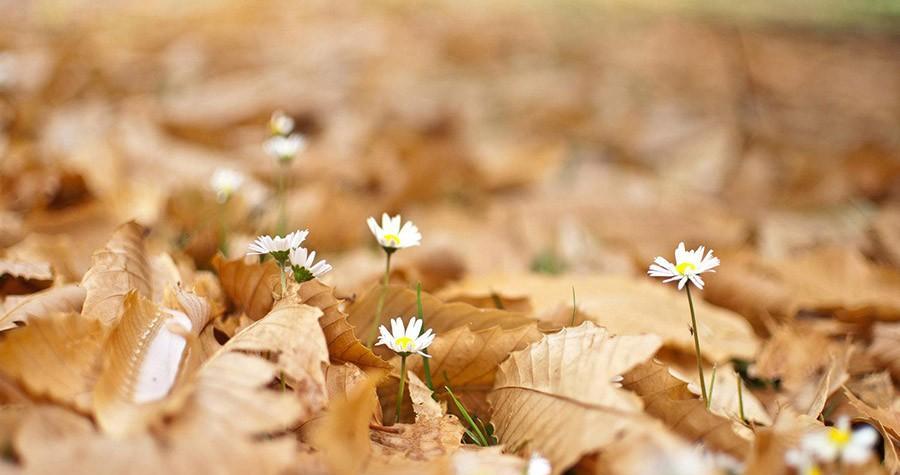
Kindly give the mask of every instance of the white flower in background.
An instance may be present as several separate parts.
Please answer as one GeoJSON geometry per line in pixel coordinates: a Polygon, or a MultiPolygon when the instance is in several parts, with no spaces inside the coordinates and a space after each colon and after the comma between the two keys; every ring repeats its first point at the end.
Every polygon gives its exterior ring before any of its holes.
{"type": "Polygon", "coordinates": [[[815,461],[810,453],[803,450],[792,449],[785,452],[785,460],[788,466],[794,468],[798,475],[822,475],[822,470],[815,461]]]}
{"type": "Polygon", "coordinates": [[[399,214],[391,218],[387,213],[383,213],[380,227],[374,217],[369,217],[367,221],[368,226],[380,245],[388,252],[392,252],[397,249],[405,248],[419,245],[422,237],[417,228],[411,221],[407,221],[401,228],[401,218],[399,214]]]}
{"type": "Polygon", "coordinates": [[[217,199],[220,203],[224,203],[241,187],[245,180],[244,175],[237,171],[229,168],[220,168],[215,170],[210,180],[210,186],[217,195],[217,199]]]}
{"type": "Polygon", "coordinates": [[[392,331],[388,332],[387,328],[382,324],[379,329],[380,334],[377,345],[385,345],[395,352],[402,355],[404,354],[417,353],[426,358],[431,356],[421,351],[426,348],[433,342],[435,335],[430,328],[420,335],[423,321],[415,317],[411,317],[408,326],[404,330],[402,319],[399,317],[391,320],[392,331]]]}
{"type": "Polygon", "coordinates": [[[843,463],[853,465],[865,463],[872,456],[872,449],[877,441],[879,436],[876,430],[872,427],[867,425],[856,430],[851,429],[849,418],[845,416],[839,418],[834,426],[825,428],[807,435],[802,439],[801,448],[823,462],[832,462],[838,460],[843,463]]]}
{"type": "Polygon", "coordinates": [[[266,153],[281,162],[291,162],[306,146],[306,141],[303,136],[296,134],[292,134],[287,136],[276,135],[267,140],[264,145],[266,153]]]}
{"type": "Polygon", "coordinates": [[[272,135],[286,136],[292,132],[294,128],[294,120],[279,109],[273,113],[270,119],[269,124],[270,130],[272,135]]]}
{"type": "Polygon", "coordinates": [[[719,258],[713,256],[713,251],[709,250],[704,256],[704,246],[700,246],[695,250],[687,251],[682,241],[675,250],[675,265],[661,256],[656,258],[653,264],[649,266],[648,276],[666,278],[663,283],[678,281],[678,290],[682,289],[688,281],[694,283],[700,290],[705,284],[699,274],[707,272],[715,272],[714,268],[720,264],[719,258]]]}
{"type": "Polygon", "coordinates": [[[552,471],[550,461],[537,453],[533,453],[529,460],[527,468],[526,475],[550,475],[552,471]]]}
{"type": "Polygon", "coordinates": [[[316,251],[309,252],[306,248],[298,247],[290,251],[289,258],[293,275],[296,282],[301,283],[318,277],[332,270],[332,266],[324,260],[315,263],[316,251]]]}
{"type": "Polygon", "coordinates": [[[284,237],[278,236],[273,237],[266,235],[258,237],[254,242],[250,244],[247,255],[270,255],[283,267],[288,260],[290,252],[298,247],[304,241],[308,234],[308,230],[299,230],[288,234],[284,237]]]}

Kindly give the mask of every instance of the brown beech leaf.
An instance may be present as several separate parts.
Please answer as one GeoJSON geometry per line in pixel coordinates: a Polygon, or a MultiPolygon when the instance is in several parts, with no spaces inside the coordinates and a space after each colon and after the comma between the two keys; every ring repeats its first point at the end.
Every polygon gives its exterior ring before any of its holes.
{"type": "MultiPolygon", "coordinates": [[[[480,309],[461,302],[447,303],[429,294],[422,292],[423,313],[427,327],[432,329],[439,335],[456,327],[467,326],[474,330],[479,330],[496,326],[506,329],[516,328],[528,325],[536,325],[536,320],[520,313],[494,309],[480,309]]],[[[349,308],[349,322],[357,328],[364,341],[371,333],[375,325],[375,312],[381,289],[381,285],[376,285],[349,308]]],[[[382,324],[388,323],[390,319],[399,316],[406,320],[417,313],[416,292],[407,288],[391,285],[385,297],[382,315],[382,324]]]]}
{"type": "MultiPolygon", "coordinates": [[[[719,297],[716,302],[739,311],[762,314],[767,312],[790,317],[801,311],[828,312],[845,321],[900,320],[900,274],[896,270],[870,263],[857,250],[840,247],[822,247],[780,259],[746,258],[727,267],[723,265],[720,273],[730,272],[734,274],[733,279],[744,278],[762,284],[750,286],[731,286],[732,297],[719,297]],[[766,297],[779,294],[777,308],[769,298],[760,298],[758,291],[763,286],[770,288],[781,287],[781,293],[766,292],[766,297]],[[732,302],[744,302],[739,307],[732,307],[732,302]],[[758,302],[756,306],[748,305],[754,298],[758,302]]],[[[715,284],[715,279],[710,279],[711,292],[715,284]]]]}
{"type": "Polygon", "coordinates": [[[413,410],[417,421],[421,419],[430,418],[439,418],[443,416],[446,411],[440,404],[432,398],[432,391],[426,386],[424,382],[413,373],[408,373],[408,384],[407,388],[412,405],[413,410]]]}
{"type": "MultiPolygon", "coordinates": [[[[342,364],[330,364],[326,370],[326,386],[329,401],[348,398],[359,386],[368,384],[369,380],[374,380],[376,384],[382,380],[386,375],[386,371],[376,370],[365,372],[355,365],[348,363],[342,364]]],[[[371,394],[375,404],[371,417],[373,422],[379,424],[382,422],[382,416],[381,407],[378,403],[378,397],[373,385],[371,394]]]]}
{"type": "Polygon", "coordinates": [[[602,449],[631,428],[641,426],[641,398],[613,386],[613,379],[653,356],[662,344],[660,338],[654,335],[610,337],[608,331],[589,322],[548,335],[525,349],[514,353],[499,366],[493,391],[487,396],[493,410],[492,422],[501,443],[520,450],[524,448],[540,452],[550,460],[555,474],[561,473],[574,464],[582,455],[602,449]]]}
{"type": "Polygon", "coordinates": [[[319,421],[312,435],[312,444],[321,451],[328,466],[335,475],[354,475],[362,472],[371,451],[371,443],[369,439],[369,422],[378,402],[375,396],[375,379],[365,377],[362,382],[346,393],[332,398],[323,418],[319,421]]]}
{"type": "Polygon", "coordinates": [[[27,326],[5,332],[0,343],[0,371],[20,382],[27,392],[37,397],[46,397],[82,411],[88,411],[91,406],[91,391],[100,369],[99,354],[108,330],[95,320],[85,319],[74,313],[48,315],[31,319],[27,326]]]}
{"type": "Polygon", "coordinates": [[[325,336],[331,360],[335,362],[347,362],[352,363],[362,368],[369,368],[390,369],[390,364],[376,355],[359,340],[348,320],[348,315],[340,309],[341,302],[334,295],[334,289],[314,278],[296,287],[292,285],[291,290],[295,289],[301,303],[320,308],[324,314],[319,321],[325,336]]]}
{"type": "Polygon", "coordinates": [[[244,258],[226,260],[218,255],[213,258],[212,263],[220,278],[224,292],[237,309],[242,311],[253,320],[258,320],[267,314],[271,309],[274,302],[273,292],[279,280],[279,271],[273,260],[268,260],[262,263],[247,263],[244,258]]]}
{"type": "MultiPolygon", "coordinates": [[[[541,333],[533,326],[526,326],[510,329],[504,329],[498,326],[473,331],[469,327],[463,326],[438,335],[428,350],[431,356],[430,367],[435,389],[450,386],[454,393],[464,404],[468,410],[482,416],[490,414],[486,399],[487,393],[493,388],[495,375],[498,367],[513,351],[521,350],[541,337],[541,333]]],[[[420,375],[424,375],[422,359],[412,357],[408,362],[410,370],[420,375]]],[[[430,322],[426,316],[426,325],[430,322]]]]}
{"type": "Polygon", "coordinates": [[[388,427],[382,426],[374,426],[370,432],[370,439],[372,443],[372,456],[375,464],[401,464],[407,461],[424,461],[436,459],[453,453],[459,449],[464,429],[455,416],[447,415],[440,417],[422,417],[413,424],[397,424],[388,427]]]}
{"type": "MultiPolygon", "coordinates": [[[[701,443],[712,449],[725,452],[741,458],[750,447],[751,439],[734,430],[735,421],[714,414],[706,409],[705,402],[689,390],[686,382],[672,375],[666,365],[653,361],[640,364],[624,375],[622,387],[635,393],[643,399],[645,412],[663,421],[672,430],[693,442],[701,443]]],[[[722,383],[717,380],[715,390],[722,383]]]]}
{"type": "MultiPolygon", "coordinates": [[[[488,296],[493,293],[509,298],[526,297],[530,299],[535,314],[538,318],[568,325],[572,315],[572,288],[575,288],[578,313],[575,324],[588,319],[618,335],[652,333],[662,336],[665,345],[693,354],[695,345],[689,330],[690,316],[686,296],[661,283],[621,276],[547,276],[535,274],[511,274],[473,277],[443,291],[441,295],[448,298],[458,298],[462,296],[488,296]]],[[[758,340],[751,328],[740,315],[708,304],[695,297],[694,301],[704,356],[712,362],[724,361],[731,357],[752,358],[758,347],[758,340]]]]}
{"type": "Polygon", "coordinates": [[[882,323],[880,322],[873,325],[872,329],[873,341],[868,351],[877,361],[886,366],[894,379],[900,381],[900,323],[882,323]]]}
{"type": "Polygon", "coordinates": [[[54,275],[50,264],[46,262],[33,262],[10,259],[0,259],[0,296],[20,294],[27,294],[47,288],[53,283],[54,275]]]}
{"type": "Polygon", "coordinates": [[[210,318],[209,307],[202,298],[185,293],[175,299],[171,306],[179,309],[161,307],[132,290],[125,296],[123,313],[104,346],[104,361],[103,370],[94,389],[94,409],[99,425],[105,431],[116,436],[141,432],[161,414],[157,402],[164,400],[187,368],[197,367],[186,363],[191,349],[188,340],[194,341],[210,318]]]}
{"type": "Polygon", "coordinates": [[[85,298],[85,290],[78,285],[70,284],[51,288],[25,296],[10,296],[3,302],[2,313],[0,317],[0,332],[15,327],[19,324],[25,323],[32,317],[39,317],[58,312],[66,313],[73,312],[80,312],[85,298]]]}
{"type": "Polygon", "coordinates": [[[328,350],[324,335],[317,320],[323,315],[320,309],[299,303],[293,295],[279,301],[267,315],[243,330],[227,342],[219,352],[237,352],[263,355],[276,364],[283,373],[286,384],[290,386],[301,403],[301,411],[298,419],[301,423],[320,412],[327,402],[325,371],[328,365],[328,350]]]}

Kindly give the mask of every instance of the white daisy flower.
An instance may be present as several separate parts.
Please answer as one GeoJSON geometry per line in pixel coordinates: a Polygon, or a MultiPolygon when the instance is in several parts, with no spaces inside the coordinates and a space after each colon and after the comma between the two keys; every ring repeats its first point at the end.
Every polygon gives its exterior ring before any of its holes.
{"type": "Polygon", "coordinates": [[[549,460],[537,453],[533,453],[529,460],[527,468],[526,475],[550,475],[552,471],[552,468],[549,460]]]}
{"type": "Polygon", "coordinates": [[[649,276],[666,278],[665,283],[678,280],[678,290],[682,289],[688,281],[694,283],[700,290],[705,285],[699,274],[707,272],[715,272],[714,268],[720,264],[719,258],[713,256],[713,251],[709,250],[704,256],[705,246],[700,246],[695,250],[687,251],[682,241],[675,250],[675,265],[662,257],[657,257],[647,272],[649,276]]]}
{"type": "Polygon", "coordinates": [[[217,200],[221,203],[225,202],[241,187],[245,180],[244,174],[229,168],[220,168],[215,170],[210,179],[210,185],[217,196],[217,200]]]}
{"type": "Polygon", "coordinates": [[[298,247],[290,251],[289,259],[291,264],[291,269],[295,280],[299,283],[305,282],[314,278],[317,278],[332,270],[332,266],[323,259],[315,263],[316,251],[309,252],[306,248],[298,247]]]}
{"type": "Polygon", "coordinates": [[[803,450],[791,449],[785,453],[785,460],[788,466],[794,468],[798,475],[822,475],[822,470],[809,452],[803,450]]]}
{"type": "Polygon", "coordinates": [[[823,462],[832,462],[837,460],[850,465],[864,464],[872,454],[872,449],[879,436],[877,431],[872,427],[867,425],[853,431],[848,417],[844,416],[839,418],[834,426],[825,428],[807,435],[803,439],[801,443],[802,449],[812,454],[819,460],[823,462]]]}
{"type": "Polygon", "coordinates": [[[298,134],[291,134],[287,136],[276,135],[265,141],[264,148],[267,153],[274,158],[282,162],[288,162],[294,159],[298,153],[305,149],[306,145],[306,141],[304,137],[298,134]]]}
{"type": "Polygon", "coordinates": [[[292,132],[294,128],[294,120],[279,109],[273,113],[270,119],[269,124],[270,130],[273,135],[277,135],[286,136],[292,132]]]}
{"type": "Polygon", "coordinates": [[[266,235],[258,237],[254,242],[250,244],[247,255],[262,255],[269,254],[283,266],[288,260],[290,251],[297,248],[304,241],[308,234],[308,230],[299,230],[288,234],[284,237],[278,236],[273,237],[266,235]]]}
{"type": "Polygon", "coordinates": [[[383,213],[380,227],[374,217],[369,217],[367,221],[368,226],[380,245],[388,252],[392,252],[397,249],[405,248],[419,245],[422,237],[417,228],[411,221],[407,221],[401,228],[401,218],[399,214],[391,218],[387,213],[383,213]]]}
{"type": "Polygon", "coordinates": [[[404,354],[417,353],[424,357],[431,357],[422,351],[426,348],[433,342],[435,335],[431,329],[419,335],[424,321],[412,316],[406,329],[404,329],[402,319],[399,317],[391,320],[391,325],[392,329],[390,333],[385,326],[381,325],[379,329],[380,334],[377,345],[385,345],[395,352],[402,355],[404,354]]]}

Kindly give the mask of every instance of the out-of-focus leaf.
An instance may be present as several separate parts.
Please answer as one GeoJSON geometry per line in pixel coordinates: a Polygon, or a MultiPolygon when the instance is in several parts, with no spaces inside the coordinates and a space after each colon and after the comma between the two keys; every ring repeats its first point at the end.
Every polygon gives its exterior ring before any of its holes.
{"type": "Polygon", "coordinates": [[[219,276],[225,293],[237,309],[244,311],[250,318],[257,320],[266,315],[271,309],[274,302],[273,291],[278,284],[279,270],[273,261],[269,260],[262,263],[255,263],[249,264],[242,258],[227,261],[216,255],[213,259],[213,265],[219,276]]]}
{"type": "Polygon", "coordinates": [[[85,298],[85,290],[77,285],[72,284],[56,287],[52,287],[43,291],[20,297],[8,297],[3,303],[3,313],[0,317],[0,332],[14,327],[18,324],[26,323],[31,317],[40,317],[59,312],[65,313],[80,312],[85,298]]]}

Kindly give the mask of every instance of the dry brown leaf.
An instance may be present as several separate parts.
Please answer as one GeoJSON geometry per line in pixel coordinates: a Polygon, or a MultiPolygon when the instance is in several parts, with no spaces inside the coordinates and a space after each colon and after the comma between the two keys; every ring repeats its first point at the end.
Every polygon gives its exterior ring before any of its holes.
{"type": "Polygon", "coordinates": [[[442,417],[446,411],[440,404],[431,397],[433,393],[415,374],[408,371],[408,383],[407,388],[416,420],[432,418],[432,419],[442,417]]]}
{"type": "Polygon", "coordinates": [[[873,339],[868,351],[877,361],[886,366],[895,380],[900,382],[900,323],[882,323],[880,322],[873,325],[872,330],[873,339]]]}
{"type": "MultiPolygon", "coordinates": [[[[437,335],[458,327],[467,326],[475,331],[496,326],[506,329],[511,329],[529,325],[535,325],[536,321],[523,314],[495,309],[479,309],[464,303],[447,303],[429,294],[422,292],[423,313],[427,327],[433,329],[437,335]]],[[[353,303],[349,310],[349,322],[357,328],[364,341],[371,333],[375,325],[375,311],[381,290],[380,286],[376,285],[360,299],[353,303]]],[[[417,313],[416,292],[399,286],[390,286],[385,298],[382,315],[382,324],[389,322],[389,319],[399,316],[405,320],[417,313]]]]}
{"type": "Polygon", "coordinates": [[[147,298],[152,297],[153,288],[150,266],[144,248],[144,236],[146,229],[134,222],[129,222],[117,228],[104,248],[95,252],[92,258],[93,264],[80,283],[87,291],[82,313],[85,317],[97,319],[107,325],[115,322],[121,313],[124,299],[127,293],[133,289],[147,298]]]}
{"type": "MultiPolygon", "coordinates": [[[[485,297],[494,292],[508,298],[530,298],[536,316],[559,323],[569,324],[572,312],[572,288],[575,288],[577,307],[580,315],[618,335],[654,333],[662,337],[666,345],[693,354],[694,345],[690,330],[690,315],[686,297],[661,283],[620,276],[548,276],[533,274],[514,274],[510,275],[474,276],[440,293],[447,298],[458,298],[463,295],[485,297]]],[[[704,356],[713,362],[724,361],[731,357],[752,358],[758,347],[758,341],[751,328],[741,316],[694,299],[704,356]]]]}
{"type": "Polygon", "coordinates": [[[355,475],[362,472],[371,451],[371,443],[369,439],[369,422],[378,402],[375,396],[375,379],[365,378],[362,382],[345,394],[331,400],[323,418],[319,421],[312,435],[312,444],[322,451],[325,461],[334,475],[355,475]]]}
{"type": "MultiPolygon", "coordinates": [[[[735,421],[717,415],[707,410],[704,402],[688,389],[687,383],[671,374],[665,365],[655,361],[640,364],[624,375],[622,387],[635,393],[643,399],[645,412],[663,421],[671,429],[692,442],[701,443],[712,449],[725,452],[737,457],[742,457],[750,447],[751,440],[741,432],[735,432],[735,421]]],[[[717,380],[713,399],[721,383],[717,380]]]]}
{"type": "MultiPolygon", "coordinates": [[[[498,367],[513,351],[521,350],[541,337],[541,333],[533,326],[526,326],[510,329],[504,329],[498,326],[473,331],[467,325],[443,333],[439,333],[428,350],[431,356],[430,367],[435,388],[442,389],[445,385],[450,387],[469,411],[482,416],[488,416],[489,410],[486,399],[487,393],[493,388],[495,375],[498,367]]],[[[420,375],[424,375],[422,359],[412,357],[408,362],[410,370],[420,375]]],[[[430,322],[426,316],[426,325],[430,322]]]]}
{"type": "Polygon", "coordinates": [[[343,362],[352,363],[362,368],[390,369],[391,365],[376,355],[359,340],[348,320],[348,315],[340,309],[341,302],[334,295],[334,289],[328,286],[317,279],[313,279],[295,287],[292,284],[291,291],[295,289],[301,303],[313,306],[322,309],[323,315],[319,321],[324,333],[328,347],[331,360],[338,363],[343,362]]]}
{"type": "Polygon", "coordinates": [[[788,469],[785,460],[785,453],[788,449],[799,447],[803,436],[811,431],[821,428],[822,424],[814,418],[803,414],[798,414],[788,407],[779,413],[772,427],[757,427],[755,433],[755,441],[746,461],[747,467],[745,473],[749,475],[759,475],[788,474],[788,469]]]}
{"type": "Polygon", "coordinates": [[[29,295],[18,297],[8,297],[3,303],[3,313],[0,317],[0,332],[15,327],[19,324],[25,324],[30,317],[39,317],[58,312],[65,313],[80,312],[85,298],[85,290],[77,285],[72,284],[54,287],[29,295]]]}
{"type": "Polygon", "coordinates": [[[46,397],[82,411],[88,411],[92,405],[91,390],[100,369],[100,351],[108,331],[96,321],[83,318],[79,314],[70,313],[66,314],[54,314],[32,319],[27,326],[5,332],[0,347],[0,371],[14,378],[34,397],[46,397]]]}
{"type": "Polygon", "coordinates": [[[99,424],[104,431],[117,436],[142,432],[161,415],[159,401],[164,400],[188,368],[195,368],[197,364],[187,364],[191,352],[188,340],[194,341],[210,318],[209,307],[202,298],[184,293],[174,302],[181,310],[160,307],[131,290],[125,297],[123,314],[104,345],[104,363],[103,370],[94,389],[94,411],[99,424]]]}
{"type": "MultiPolygon", "coordinates": [[[[331,363],[326,370],[326,385],[329,402],[336,399],[345,399],[360,386],[368,383],[369,380],[375,380],[376,385],[386,374],[382,371],[374,371],[367,373],[351,363],[344,363],[337,365],[331,363]]],[[[377,424],[381,424],[383,419],[380,404],[378,404],[378,398],[377,393],[373,387],[372,396],[375,402],[375,406],[372,415],[372,421],[377,424]]]]}
{"type": "Polygon", "coordinates": [[[878,254],[882,259],[896,268],[900,268],[900,206],[895,205],[886,207],[880,211],[871,224],[871,229],[874,245],[878,254]]]}
{"type": "Polygon", "coordinates": [[[52,283],[54,279],[54,273],[49,263],[45,262],[35,262],[12,259],[0,259],[0,296],[4,295],[29,293],[49,287],[52,283]]]}
{"type": "Polygon", "coordinates": [[[320,309],[298,303],[294,296],[279,301],[268,315],[246,328],[226,343],[219,353],[228,352],[238,352],[264,355],[276,363],[282,371],[287,384],[292,388],[298,400],[302,402],[299,421],[305,421],[320,411],[327,403],[327,394],[325,376],[325,369],[328,365],[328,351],[323,332],[318,322],[322,314],[320,309]]]}
{"type": "Polygon", "coordinates": [[[273,261],[269,260],[262,263],[255,263],[249,264],[242,258],[227,261],[217,255],[212,262],[220,278],[224,292],[237,309],[246,313],[250,318],[257,320],[266,315],[271,309],[274,302],[273,293],[279,278],[279,271],[273,261]]]}
{"type": "Polygon", "coordinates": [[[446,415],[438,418],[424,417],[412,424],[397,424],[388,427],[382,426],[373,427],[370,433],[370,439],[372,443],[372,455],[375,463],[392,464],[401,464],[407,461],[421,461],[432,460],[452,453],[459,449],[464,429],[455,416],[446,415]]]}
{"type": "Polygon", "coordinates": [[[574,464],[582,455],[602,449],[626,432],[641,425],[641,400],[633,394],[613,387],[613,379],[651,357],[661,346],[661,339],[654,335],[610,337],[608,331],[587,321],[580,326],[549,335],[525,349],[514,353],[498,369],[494,390],[487,396],[493,410],[492,422],[501,443],[517,450],[528,449],[538,451],[550,460],[555,474],[561,473],[574,464]]]}

